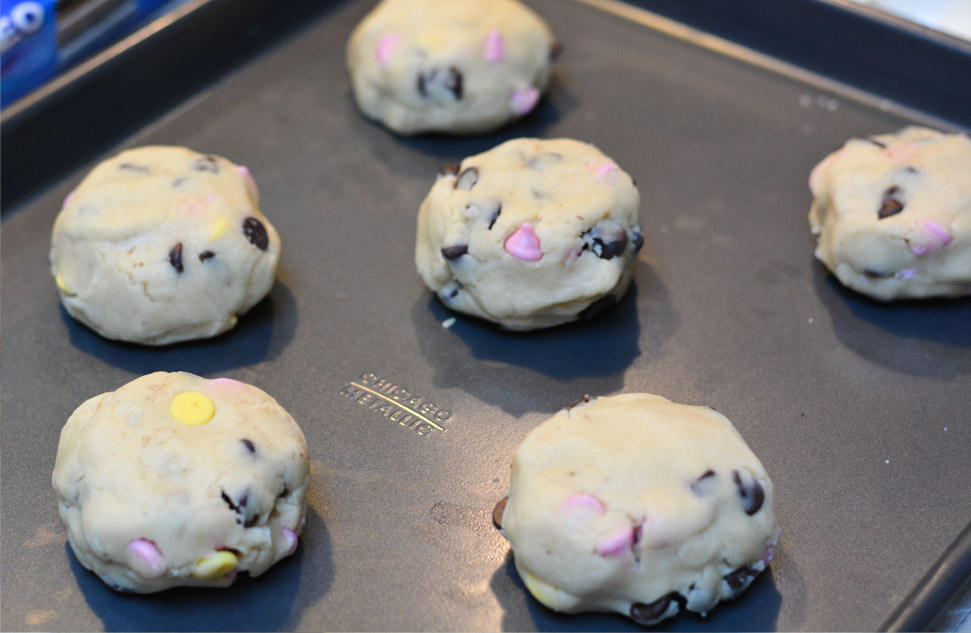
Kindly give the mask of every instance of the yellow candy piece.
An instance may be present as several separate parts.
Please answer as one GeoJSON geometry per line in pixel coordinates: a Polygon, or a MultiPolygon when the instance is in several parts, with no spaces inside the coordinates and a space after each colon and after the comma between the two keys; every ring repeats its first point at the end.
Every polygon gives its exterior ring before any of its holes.
{"type": "Polygon", "coordinates": [[[61,275],[58,273],[55,278],[56,283],[59,289],[63,292],[67,294],[72,294],[63,279],[61,275]]]}
{"type": "Polygon", "coordinates": [[[542,581],[537,578],[530,572],[526,571],[523,580],[527,588],[536,599],[547,606],[555,605],[554,596],[559,589],[542,581]]]}
{"type": "Polygon", "coordinates": [[[173,418],[186,425],[203,425],[211,420],[215,412],[215,405],[206,395],[196,392],[183,392],[174,397],[170,404],[170,412],[173,418]]]}
{"type": "Polygon", "coordinates": [[[226,217],[220,217],[213,225],[212,231],[210,235],[210,239],[214,239],[218,237],[226,228],[228,223],[226,217]]]}
{"type": "Polygon", "coordinates": [[[193,572],[193,576],[200,578],[213,578],[224,575],[235,569],[238,563],[238,559],[236,555],[231,552],[223,550],[218,552],[213,556],[201,559],[193,572]]]}
{"type": "Polygon", "coordinates": [[[230,326],[230,328],[234,328],[237,325],[238,321],[238,317],[235,315],[231,315],[229,322],[230,326]]]}

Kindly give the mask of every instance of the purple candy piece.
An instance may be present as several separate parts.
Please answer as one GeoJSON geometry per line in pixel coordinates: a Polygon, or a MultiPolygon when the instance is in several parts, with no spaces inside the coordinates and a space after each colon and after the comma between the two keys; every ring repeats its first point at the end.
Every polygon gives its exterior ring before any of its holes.
{"type": "Polygon", "coordinates": [[[298,538],[295,532],[287,527],[282,528],[282,533],[285,540],[289,543],[288,554],[289,555],[293,554],[296,550],[298,545],[298,538]]]}
{"type": "Polygon", "coordinates": [[[141,576],[147,579],[154,579],[163,576],[168,569],[167,562],[158,548],[153,542],[146,539],[139,539],[131,542],[127,547],[126,554],[128,565],[141,576]]]}
{"type": "Polygon", "coordinates": [[[76,194],[76,190],[72,190],[65,198],[63,202],[62,208],[68,206],[75,196],[76,194]]]}
{"type": "Polygon", "coordinates": [[[492,29],[489,33],[486,40],[483,55],[486,60],[490,62],[495,62],[502,61],[505,57],[504,45],[500,29],[492,29]]]}
{"type": "Polygon", "coordinates": [[[386,66],[392,57],[393,51],[398,41],[399,37],[393,33],[388,33],[381,37],[376,48],[376,54],[378,62],[382,66],[386,66]]]}
{"type": "Polygon", "coordinates": [[[510,99],[510,107],[513,113],[518,116],[522,116],[533,110],[540,98],[540,94],[538,89],[532,86],[526,89],[514,91],[510,99]]]}

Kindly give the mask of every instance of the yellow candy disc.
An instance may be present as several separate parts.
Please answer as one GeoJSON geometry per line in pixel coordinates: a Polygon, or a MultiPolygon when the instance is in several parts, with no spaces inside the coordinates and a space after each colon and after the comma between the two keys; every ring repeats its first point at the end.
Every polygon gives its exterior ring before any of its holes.
{"type": "Polygon", "coordinates": [[[72,293],[69,289],[67,285],[60,274],[59,272],[55,278],[56,284],[61,291],[73,297],[75,293],[72,293]]]}
{"type": "Polygon", "coordinates": [[[540,602],[548,606],[554,603],[553,597],[558,590],[554,587],[538,579],[527,570],[523,579],[525,585],[532,595],[540,602]]]}
{"type": "Polygon", "coordinates": [[[215,411],[215,407],[212,401],[205,395],[197,392],[183,392],[174,397],[170,404],[170,412],[173,418],[186,425],[200,425],[205,424],[211,420],[215,411]]]}
{"type": "Polygon", "coordinates": [[[226,229],[227,225],[227,219],[224,217],[220,217],[213,225],[212,231],[210,235],[210,239],[215,239],[226,229]]]}
{"type": "Polygon", "coordinates": [[[201,559],[193,572],[193,576],[200,578],[213,578],[224,575],[235,569],[238,563],[238,557],[231,552],[227,551],[219,551],[213,556],[201,559]]]}

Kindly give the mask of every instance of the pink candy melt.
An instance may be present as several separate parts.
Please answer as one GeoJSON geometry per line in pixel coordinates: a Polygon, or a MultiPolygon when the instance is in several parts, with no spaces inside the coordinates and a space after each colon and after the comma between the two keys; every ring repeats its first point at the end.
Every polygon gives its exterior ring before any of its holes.
{"type": "Polygon", "coordinates": [[[145,539],[138,539],[130,543],[127,548],[127,552],[130,566],[140,575],[148,579],[158,578],[165,574],[168,567],[164,558],[155,544],[145,539]]]}
{"type": "Polygon", "coordinates": [[[284,538],[289,544],[288,554],[292,554],[297,550],[298,541],[296,533],[288,528],[282,528],[282,531],[284,538]]]}
{"type": "Polygon", "coordinates": [[[64,207],[68,206],[75,196],[77,191],[73,190],[65,197],[62,207],[64,207]]]}
{"type": "Polygon", "coordinates": [[[501,32],[497,29],[493,29],[489,33],[486,40],[483,56],[487,61],[494,62],[502,61],[505,57],[504,46],[501,32]]]}
{"type": "Polygon", "coordinates": [[[376,54],[378,61],[381,66],[386,66],[390,60],[398,40],[398,36],[392,33],[390,33],[385,35],[380,39],[376,50],[376,54]]]}
{"type": "Polygon", "coordinates": [[[613,163],[592,160],[588,161],[587,165],[592,171],[595,178],[602,180],[611,172],[619,170],[619,167],[613,163]]]}
{"type": "Polygon", "coordinates": [[[539,90],[534,87],[530,87],[524,90],[518,90],[513,93],[510,100],[510,105],[511,109],[515,115],[520,116],[527,114],[534,108],[538,101],[540,96],[539,90]]]}
{"type": "Polygon", "coordinates": [[[633,545],[633,531],[629,529],[622,529],[609,536],[599,543],[595,549],[596,553],[602,556],[615,556],[624,552],[633,545]]]}
{"type": "Polygon", "coordinates": [[[595,497],[586,493],[577,493],[565,501],[561,507],[563,511],[568,512],[578,509],[589,509],[593,510],[599,514],[603,514],[605,510],[603,503],[595,497]]]}
{"type": "Polygon", "coordinates": [[[524,223],[516,232],[508,237],[504,243],[504,247],[507,252],[513,256],[525,261],[538,261],[543,255],[540,249],[540,242],[531,223],[524,223]]]}
{"type": "Polygon", "coordinates": [[[922,243],[910,245],[910,251],[919,256],[946,246],[951,242],[953,238],[948,229],[935,222],[928,220],[923,220],[918,224],[923,228],[924,235],[927,239],[922,243]]]}

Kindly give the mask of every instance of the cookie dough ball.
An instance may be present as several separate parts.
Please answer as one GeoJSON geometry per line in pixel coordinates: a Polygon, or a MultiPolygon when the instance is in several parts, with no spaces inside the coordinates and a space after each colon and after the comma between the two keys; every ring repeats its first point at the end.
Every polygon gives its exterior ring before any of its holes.
{"type": "Polygon", "coordinates": [[[592,400],[585,398],[536,427],[519,446],[512,461],[511,484],[504,511],[498,506],[496,516],[513,549],[516,568],[531,594],[547,607],[561,612],[612,611],[627,615],[640,624],[652,624],[676,614],[681,608],[704,614],[722,600],[736,598],[771,561],[781,533],[774,512],[773,483],[728,419],[709,407],[679,405],[656,395],[627,394],[592,400]]]}
{"type": "Polygon", "coordinates": [[[68,313],[106,338],[155,345],[214,336],[234,327],[238,318],[270,292],[280,253],[280,236],[259,210],[257,188],[247,169],[220,157],[200,154],[185,148],[155,146],[128,150],[98,165],[67,198],[53,228],[50,262],[62,302],[68,313]]]}
{"type": "Polygon", "coordinates": [[[909,127],[897,133],[851,139],[813,169],[809,182],[814,198],[809,217],[812,232],[819,240],[814,254],[847,287],[880,300],[971,295],[971,141],[965,134],[946,134],[920,127],[909,127]]]}
{"type": "Polygon", "coordinates": [[[513,139],[485,153],[465,159],[458,168],[444,169],[421,206],[418,219],[416,262],[419,274],[447,307],[500,324],[510,330],[526,330],[547,327],[593,316],[620,299],[632,280],[637,252],[644,242],[638,220],[639,194],[630,176],[592,145],[569,139],[545,140],[513,139]]]}
{"type": "Polygon", "coordinates": [[[228,378],[209,380],[191,374],[159,372],[136,379],[116,391],[99,395],[82,404],[70,417],[62,430],[52,479],[62,519],[67,524],[70,545],[82,565],[91,570],[113,589],[147,593],[182,585],[218,587],[230,586],[240,571],[256,576],[295,551],[304,522],[309,476],[308,453],[305,438],[295,421],[273,398],[257,388],[228,378]]]}
{"type": "Polygon", "coordinates": [[[553,37],[546,23],[518,0],[383,0],[356,28],[348,41],[347,56],[355,99],[364,114],[402,135],[431,131],[458,134],[482,132],[496,128],[531,111],[549,85],[555,48],[553,37]]]}

